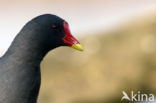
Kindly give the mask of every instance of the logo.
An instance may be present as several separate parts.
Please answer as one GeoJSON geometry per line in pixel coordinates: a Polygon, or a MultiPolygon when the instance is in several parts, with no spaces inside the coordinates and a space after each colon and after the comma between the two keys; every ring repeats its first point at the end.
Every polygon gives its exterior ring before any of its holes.
{"type": "Polygon", "coordinates": [[[129,95],[124,91],[122,91],[123,97],[122,95],[121,101],[126,100],[130,102],[150,102],[150,103],[155,101],[155,97],[154,94],[146,94],[142,93],[139,91],[137,92],[131,91],[129,95]]]}

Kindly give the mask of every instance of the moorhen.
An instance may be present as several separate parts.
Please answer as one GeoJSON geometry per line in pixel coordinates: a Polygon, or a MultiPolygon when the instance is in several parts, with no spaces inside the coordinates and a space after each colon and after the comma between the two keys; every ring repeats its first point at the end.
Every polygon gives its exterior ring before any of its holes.
{"type": "Polygon", "coordinates": [[[84,49],[83,48],[80,44],[72,35],[69,29],[68,23],[66,21],[59,17],[55,15],[49,14],[45,14],[37,17],[28,22],[18,34],[5,54],[1,57],[0,62],[0,103],[36,103],[40,87],[41,78],[40,69],[40,64],[45,55],[51,50],[60,46],[68,46],[76,49],[81,51],[84,49]]]}

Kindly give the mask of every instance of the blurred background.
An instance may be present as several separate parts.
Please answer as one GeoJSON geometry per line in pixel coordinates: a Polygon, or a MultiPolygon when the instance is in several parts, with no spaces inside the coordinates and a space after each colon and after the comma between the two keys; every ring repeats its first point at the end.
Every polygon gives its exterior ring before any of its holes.
{"type": "MultiPolygon", "coordinates": [[[[41,65],[42,69],[42,83],[38,103],[121,103],[122,91],[129,93],[133,91],[144,93],[149,93],[156,94],[156,0],[24,0],[0,0],[0,55],[3,55],[16,35],[24,25],[26,23],[34,17],[46,13],[55,14],[65,19],[69,23],[72,32],[80,41],[85,46],[85,51],[81,52],[65,47],[58,48],[49,53],[44,59],[41,65]]],[[[122,102],[126,103],[126,101],[122,102]]]]}

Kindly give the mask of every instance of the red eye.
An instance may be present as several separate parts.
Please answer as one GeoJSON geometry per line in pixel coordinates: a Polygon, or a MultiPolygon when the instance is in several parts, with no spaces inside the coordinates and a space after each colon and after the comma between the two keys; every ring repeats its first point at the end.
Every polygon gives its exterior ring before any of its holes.
{"type": "Polygon", "coordinates": [[[54,25],[53,24],[52,29],[56,30],[57,28],[58,27],[54,25]]]}

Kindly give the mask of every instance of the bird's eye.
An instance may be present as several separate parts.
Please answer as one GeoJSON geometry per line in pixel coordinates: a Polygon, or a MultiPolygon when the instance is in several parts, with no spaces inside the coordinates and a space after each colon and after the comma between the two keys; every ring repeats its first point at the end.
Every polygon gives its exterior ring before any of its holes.
{"type": "Polygon", "coordinates": [[[56,27],[58,26],[54,25],[53,24],[52,29],[56,30],[58,28],[56,27]]]}

